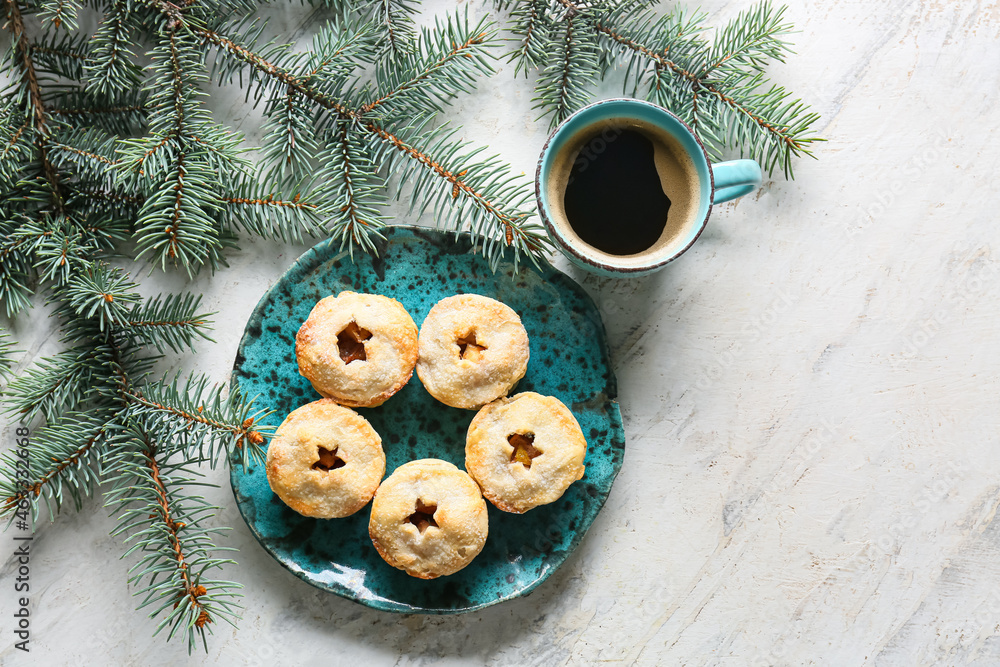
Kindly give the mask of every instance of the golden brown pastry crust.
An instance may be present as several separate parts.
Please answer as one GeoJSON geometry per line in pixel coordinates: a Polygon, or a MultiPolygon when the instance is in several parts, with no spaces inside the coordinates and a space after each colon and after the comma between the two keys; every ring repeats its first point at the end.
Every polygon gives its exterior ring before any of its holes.
{"type": "Polygon", "coordinates": [[[302,515],[318,518],[339,518],[355,513],[371,500],[385,471],[385,457],[379,436],[367,421],[355,412],[329,399],[321,399],[303,406],[290,413],[279,427],[267,450],[266,471],[270,487],[284,503],[302,515]],[[314,467],[320,460],[320,446],[343,461],[342,466],[326,470],[314,467]]]}
{"type": "Polygon", "coordinates": [[[420,328],[417,374],[427,391],[438,400],[452,407],[475,409],[506,394],[525,375],[529,358],[529,343],[527,334],[517,313],[504,303],[480,295],[470,294],[452,296],[441,300],[431,309],[420,328]],[[468,349],[463,359],[460,343],[471,340],[471,335],[475,336],[475,345],[468,349]]]}
{"type": "Polygon", "coordinates": [[[322,299],[316,304],[296,335],[296,354],[300,373],[310,381],[318,393],[349,407],[375,407],[383,403],[405,385],[412,375],[418,352],[418,329],[399,301],[380,295],[345,292],[322,299]],[[366,359],[357,359],[346,362],[341,358],[338,337],[352,322],[372,336],[363,342],[366,359]]]}
{"type": "Polygon", "coordinates": [[[387,563],[415,577],[429,579],[452,574],[467,566],[481,551],[488,535],[487,506],[476,483],[466,473],[450,463],[435,459],[423,459],[409,462],[397,468],[380,486],[375,496],[370,517],[369,534],[378,552],[387,563]],[[407,519],[416,512],[418,500],[425,506],[434,506],[433,518],[436,525],[427,526],[423,532],[407,519]]]}
{"type": "Polygon", "coordinates": [[[531,392],[524,392],[508,398],[502,398],[483,407],[473,419],[468,430],[466,448],[466,468],[482,489],[484,496],[498,508],[506,512],[523,513],[539,505],[550,503],[560,498],[568,487],[583,476],[585,468],[583,464],[587,444],[579,424],[569,409],[558,399],[531,392]],[[512,459],[515,449],[508,440],[512,434],[533,435],[532,447],[542,452],[530,460],[530,467],[512,459]]]}

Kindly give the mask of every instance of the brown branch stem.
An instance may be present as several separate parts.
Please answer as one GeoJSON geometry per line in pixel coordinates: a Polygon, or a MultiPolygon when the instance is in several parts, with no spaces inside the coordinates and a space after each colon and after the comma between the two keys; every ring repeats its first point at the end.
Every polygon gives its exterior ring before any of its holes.
{"type": "Polygon", "coordinates": [[[147,399],[137,393],[126,392],[125,396],[130,400],[145,406],[159,410],[175,416],[187,421],[192,425],[197,423],[233,433],[238,438],[237,446],[241,447],[244,436],[254,444],[263,444],[263,438],[258,431],[251,429],[254,423],[253,419],[248,419],[238,426],[210,419],[199,414],[195,414],[170,406],[164,405],[147,399]]]}
{"type": "Polygon", "coordinates": [[[138,169],[138,173],[141,175],[145,175],[145,170],[141,167],[147,159],[158,151],[167,144],[170,139],[174,137],[173,130],[171,132],[163,136],[157,144],[145,152],[139,159],[137,163],[138,169]]]}
{"type": "Polygon", "coordinates": [[[155,446],[147,439],[147,447],[143,454],[148,468],[159,508],[160,518],[168,530],[168,537],[174,552],[174,558],[177,563],[182,581],[182,591],[178,596],[178,601],[174,604],[175,609],[185,597],[190,598],[192,605],[198,612],[195,622],[196,627],[201,628],[205,625],[211,623],[212,619],[202,604],[198,601],[199,597],[207,593],[205,587],[192,581],[188,565],[185,558],[179,531],[185,527],[184,523],[172,519],[168,493],[160,473],[159,465],[155,458],[155,446]]]}
{"type": "Polygon", "coordinates": [[[107,431],[102,427],[97,433],[87,440],[68,457],[64,459],[54,468],[37,480],[31,486],[25,487],[17,493],[4,499],[3,504],[0,508],[0,515],[5,514],[18,504],[21,500],[39,496],[43,487],[64,470],[72,465],[74,465],[85,455],[98,444],[107,431]]]}
{"type": "Polygon", "coordinates": [[[528,52],[529,45],[535,29],[538,18],[537,0],[529,0],[531,11],[527,29],[523,40],[519,49],[518,50],[522,57],[526,57],[528,52]]]}
{"type": "Polygon", "coordinates": [[[453,43],[451,50],[414,77],[406,81],[398,87],[375,100],[361,107],[360,112],[362,114],[370,112],[393,97],[413,88],[433,74],[455,58],[461,56],[463,52],[476,45],[482,44],[486,37],[485,32],[470,38],[465,42],[457,45],[453,43]]]}
{"type": "MultiPolygon", "coordinates": [[[[356,118],[358,114],[309,86],[298,77],[269,62],[254,52],[213,31],[203,28],[191,26],[191,30],[202,37],[206,41],[215,45],[224,50],[234,57],[287,86],[328,110],[332,110],[346,118],[356,118]]],[[[170,4],[163,1],[161,4],[170,4]]]]}
{"type": "Polygon", "coordinates": [[[460,191],[475,201],[488,212],[503,223],[505,227],[505,241],[508,246],[512,244],[515,234],[523,238],[527,246],[533,250],[542,250],[540,246],[530,238],[517,226],[517,222],[484,197],[460,178],[461,174],[456,174],[448,170],[424,153],[411,146],[373,122],[367,122],[362,125],[370,132],[389,144],[395,149],[426,167],[445,180],[452,184],[454,198],[460,191]]]}
{"type": "Polygon", "coordinates": [[[57,49],[35,45],[31,46],[32,53],[38,53],[52,55],[60,55],[85,62],[87,58],[85,55],[62,49],[57,49]]]}
{"type": "Polygon", "coordinates": [[[357,214],[357,206],[354,197],[354,191],[352,186],[350,166],[348,136],[346,126],[341,126],[341,148],[343,153],[344,163],[344,178],[348,201],[347,207],[348,209],[352,227],[351,231],[352,237],[356,240],[358,238],[354,227],[358,224],[364,226],[368,226],[357,214]]]}
{"type": "Polygon", "coordinates": [[[57,108],[50,111],[50,115],[82,115],[112,113],[121,113],[146,110],[143,105],[132,105],[130,106],[112,107],[101,109],[90,109],[86,108],[70,109],[65,109],[57,108]]]}
{"type": "Polygon", "coordinates": [[[282,207],[308,209],[315,209],[316,205],[304,202],[300,202],[300,195],[296,194],[292,200],[283,200],[275,199],[270,195],[263,198],[249,198],[227,197],[220,198],[222,201],[233,204],[282,207]]]}
{"type": "Polygon", "coordinates": [[[174,186],[175,196],[171,224],[166,231],[170,238],[169,243],[168,257],[176,257],[177,253],[179,228],[180,224],[184,181],[186,170],[184,164],[185,153],[179,151],[178,156],[176,185],[174,186]]]}
{"type": "Polygon", "coordinates": [[[166,320],[128,320],[123,323],[130,327],[136,327],[143,326],[147,327],[164,326],[171,326],[175,327],[188,326],[202,326],[206,324],[204,320],[180,320],[176,321],[166,320]]]}
{"type": "Polygon", "coordinates": [[[382,0],[382,5],[384,10],[385,20],[384,24],[385,24],[391,49],[394,53],[398,51],[397,38],[393,24],[393,20],[391,12],[391,0],[382,0]]]}
{"type": "MultiPolygon", "coordinates": [[[[598,32],[617,43],[652,60],[660,66],[668,69],[698,88],[709,93],[731,108],[749,118],[760,127],[797,151],[802,146],[792,137],[787,135],[788,128],[773,125],[711,84],[706,83],[702,78],[688,71],[662,54],[620,34],[610,27],[599,21],[595,25],[598,32]]],[[[582,9],[570,0],[556,0],[568,9],[571,16],[582,9]]]]}
{"type": "Polygon", "coordinates": [[[108,164],[114,164],[114,161],[104,156],[94,153],[86,151],[59,143],[55,142],[51,144],[51,149],[72,153],[77,155],[83,157],[108,164]]]}
{"type": "Polygon", "coordinates": [[[126,202],[136,204],[141,204],[146,200],[142,197],[88,189],[80,188],[76,192],[85,196],[107,201],[126,202]]]}
{"type": "Polygon", "coordinates": [[[52,189],[53,202],[57,210],[61,212],[63,207],[58,175],[49,158],[47,145],[48,139],[47,114],[41,91],[38,74],[31,56],[31,47],[25,29],[23,18],[17,0],[2,0],[7,10],[7,26],[15,43],[15,51],[20,57],[24,85],[26,85],[34,119],[35,128],[38,133],[36,144],[43,171],[52,189]]]}
{"type": "MultiPolygon", "coordinates": [[[[786,135],[788,128],[775,126],[726,94],[713,85],[705,82],[702,78],[688,71],[662,54],[656,52],[643,45],[616,32],[599,21],[596,25],[597,31],[617,43],[652,60],[657,64],[668,69],[687,81],[693,86],[712,95],[731,108],[749,118],[760,127],[793,148],[797,149],[801,146],[794,138],[786,135]]],[[[558,0],[564,3],[569,0],[558,0]]]]}
{"type": "MultiPolygon", "coordinates": [[[[214,44],[236,58],[308,98],[318,105],[356,123],[362,128],[386,142],[399,152],[417,161],[451,184],[455,193],[460,192],[467,195],[505,226],[505,241],[510,245],[516,235],[523,238],[528,248],[540,251],[541,247],[521,230],[516,221],[499,209],[456,174],[448,170],[417,149],[409,145],[374,121],[363,117],[364,111],[352,110],[314,89],[296,76],[269,62],[254,52],[213,31],[198,27],[190,28],[208,42],[214,44]]],[[[481,35],[472,39],[483,39],[481,35]]]]}
{"type": "Polygon", "coordinates": [[[571,9],[566,18],[566,33],[564,43],[564,54],[562,79],[560,83],[560,102],[557,111],[557,116],[561,120],[567,112],[567,108],[566,99],[568,95],[571,52],[572,48],[574,11],[571,9]]]}

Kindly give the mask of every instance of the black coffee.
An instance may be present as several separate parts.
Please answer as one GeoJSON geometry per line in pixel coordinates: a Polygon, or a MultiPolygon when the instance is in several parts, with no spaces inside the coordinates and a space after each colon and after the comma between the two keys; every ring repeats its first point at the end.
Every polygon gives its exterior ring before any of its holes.
{"type": "Polygon", "coordinates": [[[654,158],[655,148],[653,140],[638,130],[620,128],[610,132],[605,132],[586,142],[574,162],[568,179],[563,201],[566,218],[575,233],[585,242],[606,253],[617,255],[631,255],[647,250],[659,240],[666,226],[671,202],[665,193],[654,158]]]}

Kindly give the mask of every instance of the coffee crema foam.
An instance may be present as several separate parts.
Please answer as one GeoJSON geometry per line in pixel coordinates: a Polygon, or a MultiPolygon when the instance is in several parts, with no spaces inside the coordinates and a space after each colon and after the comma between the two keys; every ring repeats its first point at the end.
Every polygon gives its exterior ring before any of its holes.
{"type": "Polygon", "coordinates": [[[618,118],[598,121],[581,129],[554,157],[549,172],[546,192],[552,221],[563,234],[588,250],[593,255],[611,263],[619,264],[630,259],[644,259],[652,255],[664,254],[685,237],[685,233],[700,224],[700,182],[697,170],[680,141],[670,133],[652,124],[637,119],[618,118]],[[663,191],[671,202],[665,227],[660,237],[648,248],[633,255],[617,255],[608,253],[582,240],[574,230],[566,215],[564,197],[574,164],[578,158],[591,160],[625,130],[634,130],[646,136],[653,144],[655,165],[663,191]]]}

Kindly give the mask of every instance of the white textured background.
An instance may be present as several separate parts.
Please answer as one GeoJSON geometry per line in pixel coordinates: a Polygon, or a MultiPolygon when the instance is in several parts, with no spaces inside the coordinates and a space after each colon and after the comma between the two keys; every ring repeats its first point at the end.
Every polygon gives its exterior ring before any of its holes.
{"type": "MultiPolygon", "coordinates": [[[[33,637],[30,657],[13,651],[11,560],[7,557],[0,585],[0,660],[6,665],[374,665],[804,665],[1000,664],[1000,484],[998,372],[1000,368],[998,179],[1000,147],[1000,10],[996,2],[814,0],[791,3],[797,56],[770,72],[822,114],[819,160],[798,161],[794,183],[777,178],[744,200],[717,208],[705,234],[685,256],[657,275],[643,280],[606,280],[574,273],[601,307],[607,325],[628,439],[625,463],[607,504],[578,551],[530,597],[456,617],[399,616],[373,611],[313,588],[287,573],[257,545],[235,509],[226,471],[210,473],[220,487],[213,494],[240,564],[224,574],[246,586],[246,611],[239,631],[217,626],[207,653],[188,658],[182,645],[149,638],[155,623],[134,612],[119,539],[107,537],[113,524],[98,500],[37,528],[32,567],[33,637]]],[[[171,360],[170,369],[203,371],[225,382],[244,323],[260,296],[304,248],[247,241],[228,269],[185,286],[180,276],[155,273],[143,283],[148,293],[188,288],[205,293],[207,309],[216,310],[214,343],[199,343],[198,354],[171,360]]],[[[467,137],[490,146],[530,176],[547,131],[530,109],[531,87],[507,67],[454,107],[467,137]]],[[[46,311],[38,309],[14,326],[28,360],[58,349],[46,311]]],[[[254,143],[258,116],[230,89],[213,97],[217,117],[239,125],[254,143]]],[[[307,40],[310,9],[290,4],[272,10],[274,31],[307,40]]],[[[723,23],[750,3],[706,0],[713,24],[723,23]]],[[[428,18],[453,3],[427,0],[428,18]]]]}

